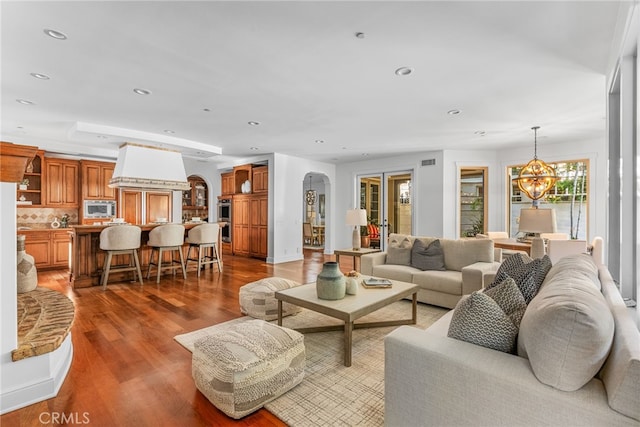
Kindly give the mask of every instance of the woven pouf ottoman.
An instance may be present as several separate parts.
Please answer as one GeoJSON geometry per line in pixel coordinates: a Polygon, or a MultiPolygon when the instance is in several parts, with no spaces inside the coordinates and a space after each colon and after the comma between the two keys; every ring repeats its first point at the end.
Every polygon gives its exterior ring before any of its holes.
{"type": "Polygon", "coordinates": [[[192,373],[196,386],[208,399],[211,403],[230,417],[238,419],[259,409],[265,404],[278,397],[300,383],[304,377],[305,351],[303,335],[291,329],[280,327],[258,319],[222,324],[206,337],[202,338],[195,342],[192,360],[192,373]]]}
{"type": "MultiPolygon", "coordinates": [[[[257,319],[268,320],[273,320],[277,319],[278,307],[278,302],[274,296],[276,291],[292,288],[300,285],[300,283],[290,280],[278,277],[271,277],[247,284],[243,286],[239,289],[239,300],[242,313],[257,319]]],[[[302,310],[301,307],[285,302],[283,305],[283,317],[296,314],[302,310]]]]}

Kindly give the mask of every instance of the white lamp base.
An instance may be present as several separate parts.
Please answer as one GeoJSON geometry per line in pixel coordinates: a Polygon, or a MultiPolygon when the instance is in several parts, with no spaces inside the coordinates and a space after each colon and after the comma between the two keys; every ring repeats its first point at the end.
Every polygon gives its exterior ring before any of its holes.
{"type": "Polygon", "coordinates": [[[352,246],[353,250],[357,251],[360,250],[361,246],[361,242],[360,235],[358,228],[360,227],[354,225],[354,229],[352,237],[352,246]]]}

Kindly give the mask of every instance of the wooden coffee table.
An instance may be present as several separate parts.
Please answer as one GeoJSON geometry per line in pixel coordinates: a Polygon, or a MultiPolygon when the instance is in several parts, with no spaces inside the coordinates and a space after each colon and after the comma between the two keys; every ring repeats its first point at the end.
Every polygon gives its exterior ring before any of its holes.
{"type": "Polygon", "coordinates": [[[275,297],[278,301],[278,325],[282,327],[282,303],[287,302],[344,321],[344,326],[339,325],[299,328],[295,330],[302,333],[325,332],[325,331],[344,330],[344,365],[350,367],[352,362],[352,329],[392,326],[411,324],[417,324],[417,296],[418,286],[414,284],[392,280],[392,288],[374,289],[367,289],[360,284],[356,295],[346,295],[344,299],[338,300],[324,300],[317,297],[316,287],[315,283],[296,287],[276,292],[275,297]],[[411,319],[394,320],[377,322],[355,323],[357,319],[410,295],[412,295],[412,315],[411,319]]]}

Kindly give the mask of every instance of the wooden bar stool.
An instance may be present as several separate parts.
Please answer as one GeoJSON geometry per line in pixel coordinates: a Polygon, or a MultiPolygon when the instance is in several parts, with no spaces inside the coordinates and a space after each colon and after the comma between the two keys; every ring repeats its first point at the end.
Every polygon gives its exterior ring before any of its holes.
{"type": "Polygon", "coordinates": [[[184,279],[186,279],[186,273],[182,248],[184,241],[184,233],[185,229],[183,225],[179,224],[169,224],[155,227],[149,233],[149,239],[147,244],[152,248],[147,275],[147,280],[150,276],[152,266],[155,266],[157,270],[157,283],[159,283],[162,269],[172,269],[174,276],[176,268],[181,267],[184,279]],[[171,255],[171,260],[168,265],[162,266],[162,255],[164,251],[170,251],[171,255]],[[174,251],[179,252],[179,261],[174,260],[174,251]],[[154,254],[157,254],[157,262],[153,262],[154,254]]]}
{"type": "Polygon", "coordinates": [[[137,250],[140,246],[141,232],[141,228],[133,225],[113,225],[102,230],[100,234],[100,248],[108,253],[107,254],[101,279],[103,289],[107,289],[106,288],[110,272],[134,271],[134,281],[136,272],[142,286],[143,282],[138,254],[137,250]],[[125,266],[117,266],[112,268],[111,264],[113,259],[113,255],[125,255],[129,255],[129,264],[125,266]]]}
{"type": "Polygon", "coordinates": [[[197,275],[199,278],[202,266],[210,265],[215,263],[217,265],[219,272],[222,272],[222,266],[220,262],[217,244],[219,232],[219,225],[211,223],[199,225],[189,230],[187,240],[189,244],[186,261],[187,267],[189,261],[197,261],[197,275]],[[192,248],[197,250],[197,258],[190,257],[192,248]]]}

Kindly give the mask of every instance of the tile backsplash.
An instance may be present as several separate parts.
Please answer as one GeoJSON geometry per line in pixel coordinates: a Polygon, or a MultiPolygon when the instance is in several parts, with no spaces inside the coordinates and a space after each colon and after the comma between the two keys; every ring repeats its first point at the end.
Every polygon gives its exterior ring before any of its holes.
{"type": "Polygon", "coordinates": [[[48,228],[57,216],[58,220],[66,213],[69,217],[69,224],[78,224],[78,218],[79,212],[77,208],[23,208],[17,207],[17,226],[27,226],[36,228],[41,227],[48,228]]]}

